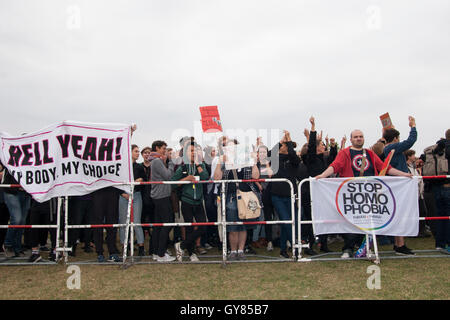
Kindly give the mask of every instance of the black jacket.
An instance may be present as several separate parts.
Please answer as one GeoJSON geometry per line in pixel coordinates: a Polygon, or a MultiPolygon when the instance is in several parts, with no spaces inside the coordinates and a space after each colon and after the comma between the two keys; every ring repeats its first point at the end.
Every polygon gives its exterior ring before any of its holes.
{"type": "MultiPolygon", "coordinates": [[[[287,142],[288,154],[279,154],[279,144],[275,145],[270,152],[270,158],[272,169],[274,172],[273,178],[285,178],[290,180],[294,187],[294,193],[297,193],[297,183],[307,177],[307,169],[301,162],[294,149],[292,142],[287,142]]],[[[290,197],[290,186],[285,182],[272,182],[271,194],[284,197],[290,197]]]]}
{"type": "MultiPolygon", "coordinates": [[[[450,164],[450,140],[446,139],[442,139],[437,142],[437,146],[435,150],[435,152],[440,154],[443,153],[444,153],[446,158],[449,163],[450,164]]],[[[449,168],[447,172],[447,175],[450,175],[450,166],[449,164],[449,168]]]]}
{"type": "MultiPolygon", "coordinates": [[[[308,175],[308,177],[314,177],[320,174],[327,169],[329,165],[333,162],[336,157],[337,153],[337,146],[330,148],[329,156],[325,156],[322,152],[322,154],[317,154],[317,144],[316,131],[311,131],[310,134],[308,144],[308,150],[307,154],[302,157],[303,162],[306,166],[308,175]]],[[[302,192],[302,197],[305,201],[309,201],[310,197],[309,181],[303,184],[301,192],[302,192]]]]}

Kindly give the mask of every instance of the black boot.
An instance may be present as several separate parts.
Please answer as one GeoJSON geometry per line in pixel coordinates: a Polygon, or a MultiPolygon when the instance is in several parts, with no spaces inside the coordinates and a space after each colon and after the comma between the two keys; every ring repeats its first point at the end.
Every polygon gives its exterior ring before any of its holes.
{"type": "Polygon", "coordinates": [[[327,243],[321,243],[320,250],[320,252],[328,253],[332,251],[331,250],[330,251],[327,245],[327,243]]]}
{"type": "Polygon", "coordinates": [[[74,244],[72,247],[72,251],[68,253],[70,257],[71,256],[74,257],[76,256],[76,252],[77,244],[74,244]]]}

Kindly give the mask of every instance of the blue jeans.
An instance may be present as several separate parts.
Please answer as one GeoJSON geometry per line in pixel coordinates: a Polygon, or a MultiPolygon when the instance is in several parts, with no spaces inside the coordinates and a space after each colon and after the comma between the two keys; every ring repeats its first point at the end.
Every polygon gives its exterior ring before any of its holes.
{"type": "MultiPolygon", "coordinates": [[[[272,203],[274,208],[278,214],[280,220],[284,221],[285,220],[291,220],[292,218],[291,205],[291,201],[290,197],[281,197],[276,195],[272,195],[272,203]]],[[[289,240],[293,246],[292,231],[292,226],[288,224],[281,224],[280,239],[280,250],[284,252],[287,248],[286,241],[289,240]]],[[[295,222],[297,225],[297,216],[295,213],[295,222]]],[[[297,227],[294,228],[297,230],[297,227]]]]}
{"type": "MultiPolygon", "coordinates": [[[[20,191],[16,194],[4,193],[4,199],[9,211],[10,215],[10,225],[25,225],[27,217],[31,202],[31,197],[27,193],[20,191]]],[[[5,245],[13,248],[15,253],[19,253],[21,250],[22,241],[23,229],[8,229],[5,240],[5,245]]]]}
{"type": "MultiPolygon", "coordinates": [[[[142,205],[142,199],[140,191],[134,193],[133,198],[133,211],[134,223],[141,223],[142,205]]],[[[127,216],[128,212],[128,200],[121,196],[119,198],[119,223],[122,224],[126,223],[127,216]]],[[[136,235],[137,243],[140,244],[144,244],[144,235],[143,230],[141,226],[135,226],[134,229],[136,235]]],[[[125,227],[120,227],[119,231],[120,241],[123,244],[125,240],[125,227]]]]}
{"type": "MultiPolygon", "coordinates": [[[[261,232],[261,230],[264,234],[264,229],[263,229],[261,224],[259,224],[258,226],[257,224],[255,231],[253,232],[253,236],[252,240],[253,242],[257,242],[259,239],[261,232]]],[[[262,207],[260,216],[257,221],[264,221],[264,207],[263,209],[262,207]]]]}
{"type": "MultiPolygon", "coordinates": [[[[450,187],[445,187],[441,185],[433,185],[433,192],[435,200],[436,208],[436,216],[444,217],[450,215],[450,187]]],[[[450,220],[436,220],[436,235],[435,233],[436,247],[446,248],[446,245],[450,246],[450,220]]]]}

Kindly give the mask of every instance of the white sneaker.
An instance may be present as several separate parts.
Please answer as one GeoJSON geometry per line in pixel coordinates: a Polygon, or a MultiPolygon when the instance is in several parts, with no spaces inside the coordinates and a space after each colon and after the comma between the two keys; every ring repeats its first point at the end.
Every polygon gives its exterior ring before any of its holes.
{"type": "Polygon", "coordinates": [[[273,249],[273,245],[271,241],[269,241],[267,245],[267,251],[269,252],[273,251],[274,247],[273,249]]]}
{"type": "Polygon", "coordinates": [[[341,256],[341,258],[346,259],[346,258],[350,258],[350,254],[348,252],[344,252],[341,256]]]}
{"type": "Polygon", "coordinates": [[[196,254],[194,252],[190,257],[190,261],[195,262],[196,262],[200,261],[196,254]]]}
{"type": "Polygon", "coordinates": [[[154,254],[152,255],[152,259],[156,261],[158,259],[158,255],[154,254]]]}
{"type": "Polygon", "coordinates": [[[176,259],[178,262],[182,262],[182,259],[184,254],[184,250],[182,249],[181,248],[181,242],[176,242],[174,248],[175,246],[176,255],[176,259]]]}
{"type": "Polygon", "coordinates": [[[209,250],[213,248],[209,243],[205,243],[204,247],[205,247],[206,250],[209,250]]]}
{"type": "Polygon", "coordinates": [[[157,261],[160,262],[171,262],[175,260],[176,260],[176,258],[167,254],[163,257],[159,257],[158,255],[157,261]]]}

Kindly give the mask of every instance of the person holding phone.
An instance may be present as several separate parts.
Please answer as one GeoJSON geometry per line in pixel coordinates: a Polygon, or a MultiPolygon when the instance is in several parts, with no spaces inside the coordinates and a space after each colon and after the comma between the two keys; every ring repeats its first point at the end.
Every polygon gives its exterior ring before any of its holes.
{"type": "MultiPolygon", "coordinates": [[[[193,222],[194,218],[196,222],[206,222],[206,214],[203,205],[203,184],[183,184],[178,186],[181,190],[181,211],[185,222],[193,222]]],[[[199,156],[196,142],[190,142],[190,144],[186,149],[186,155],[190,162],[184,164],[179,167],[172,178],[173,181],[184,181],[197,182],[201,180],[205,181],[209,179],[209,174],[199,156]]],[[[188,251],[191,261],[195,262],[199,260],[195,252],[195,246],[197,239],[201,237],[206,231],[206,226],[198,226],[196,227],[190,226],[186,228],[186,237],[184,241],[176,242],[175,247],[177,260],[181,262],[185,250],[188,251]]]]}

